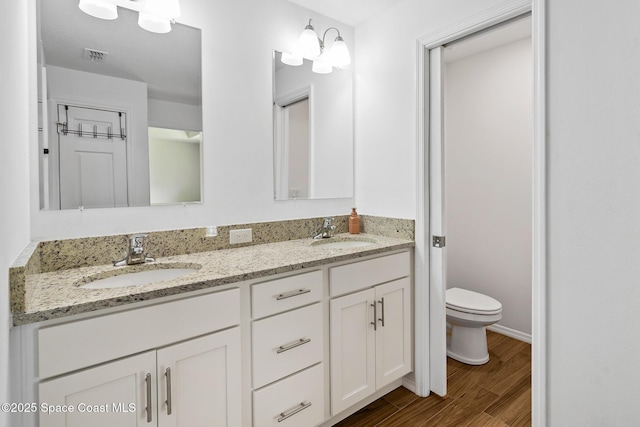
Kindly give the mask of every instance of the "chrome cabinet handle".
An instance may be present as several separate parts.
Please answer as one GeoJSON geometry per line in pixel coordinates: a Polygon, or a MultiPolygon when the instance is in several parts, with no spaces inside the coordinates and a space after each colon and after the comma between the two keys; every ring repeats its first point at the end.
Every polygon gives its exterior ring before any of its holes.
{"type": "Polygon", "coordinates": [[[147,422],[150,423],[152,422],[152,417],[151,384],[151,374],[147,373],[145,378],[146,388],[146,400],[147,400],[146,404],[147,422]]]}
{"type": "Polygon", "coordinates": [[[377,306],[375,302],[372,304],[369,305],[372,306],[374,310],[374,314],[373,317],[374,321],[369,323],[374,326],[374,331],[378,330],[377,329],[377,306]]]}
{"type": "Polygon", "coordinates": [[[310,289],[299,289],[295,290],[280,294],[276,296],[276,300],[280,300],[292,297],[297,296],[308,293],[312,292],[311,291],[310,289]]]}
{"type": "Polygon", "coordinates": [[[276,352],[278,354],[282,353],[302,345],[310,342],[312,340],[309,338],[302,338],[300,339],[290,343],[279,346],[276,352]]]}
{"type": "Polygon", "coordinates": [[[281,422],[298,413],[307,408],[311,406],[312,402],[301,402],[300,404],[293,408],[287,411],[280,413],[280,417],[276,421],[281,422]]]}
{"type": "Polygon", "coordinates": [[[384,317],[385,319],[384,310],[384,297],[383,297],[378,301],[381,305],[381,318],[377,319],[381,321],[381,326],[384,327],[384,317]]]}
{"type": "Polygon", "coordinates": [[[167,415],[171,415],[172,411],[172,401],[171,388],[172,390],[171,383],[171,369],[168,367],[165,372],[166,380],[166,387],[167,397],[166,401],[167,409],[167,415]]]}

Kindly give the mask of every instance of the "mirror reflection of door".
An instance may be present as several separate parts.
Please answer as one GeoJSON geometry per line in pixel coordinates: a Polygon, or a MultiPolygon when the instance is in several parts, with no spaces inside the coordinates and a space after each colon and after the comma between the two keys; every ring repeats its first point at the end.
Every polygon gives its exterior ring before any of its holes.
{"type": "Polygon", "coordinates": [[[298,198],[309,198],[309,166],[310,161],[309,126],[309,99],[305,98],[294,103],[284,107],[285,121],[285,140],[288,147],[288,196],[293,199],[298,198]]]}
{"type": "Polygon", "coordinates": [[[58,105],[59,191],[61,209],[121,207],[128,205],[127,184],[127,167],[126,136],[120,129],[126,129],[126,115],[120,112],[62,105],[58,105]]]}

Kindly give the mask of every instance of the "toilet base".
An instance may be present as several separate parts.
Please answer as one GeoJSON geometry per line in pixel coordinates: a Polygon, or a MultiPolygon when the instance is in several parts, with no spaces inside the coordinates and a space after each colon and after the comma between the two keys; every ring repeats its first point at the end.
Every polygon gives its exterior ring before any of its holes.
{"type": "Polygon", "coordinates": [[[487,347],[486,334],[486,327],[468,327],[452,324],[451,331],[451,337],[447,347],[447,356],[460,362],[471,365],[481,365],[489,362],[489,355],[487,347]]]}

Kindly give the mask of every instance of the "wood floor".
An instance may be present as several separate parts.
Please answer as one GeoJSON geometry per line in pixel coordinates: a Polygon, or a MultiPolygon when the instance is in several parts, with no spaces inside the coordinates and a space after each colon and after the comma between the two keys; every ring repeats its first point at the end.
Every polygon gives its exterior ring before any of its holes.
{"type": "Polygon", "coordinates": [[[395,390],[374,402],[336,425],[340,427],[406,427],[485,426],[490,427],[531,426],[531,345],[496,333],[487,331],[487,336],[490,360],[487,364],[480,366],[469,366],[447,358],[448,393],[444,398],[433,394],[425,398],[420,398],[403,387],[395,390]]]}

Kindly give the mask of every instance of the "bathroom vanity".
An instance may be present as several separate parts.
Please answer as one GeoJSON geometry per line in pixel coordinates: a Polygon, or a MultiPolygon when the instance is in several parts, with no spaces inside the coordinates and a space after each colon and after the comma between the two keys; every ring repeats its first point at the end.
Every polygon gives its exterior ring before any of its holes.
{"type": "Polygon", "coordinates": [[[212,425],[241,426],[330,426],[402,384],[403,377],[412,371],[412,301],[413,241],[365,234],[352,238],[343,235],[326,244],[304,239],[158,258],[157,264],[185,264],[201,266],[196,272],[177,279],[125,288],[85,289],[80,286],[90,278],[106,277],[114,271],[112,266],[93,266],[34,275],[24,283],[29,295],[23,313],[14,313],[13,343],[15,368],[23,373],[17,386],[23,391],[16,401],[33,403],[35,411],[15,415],[15,426],[193,426],[212,425]],[[351,245],[358,241],[368,245],[351,245]]]}

